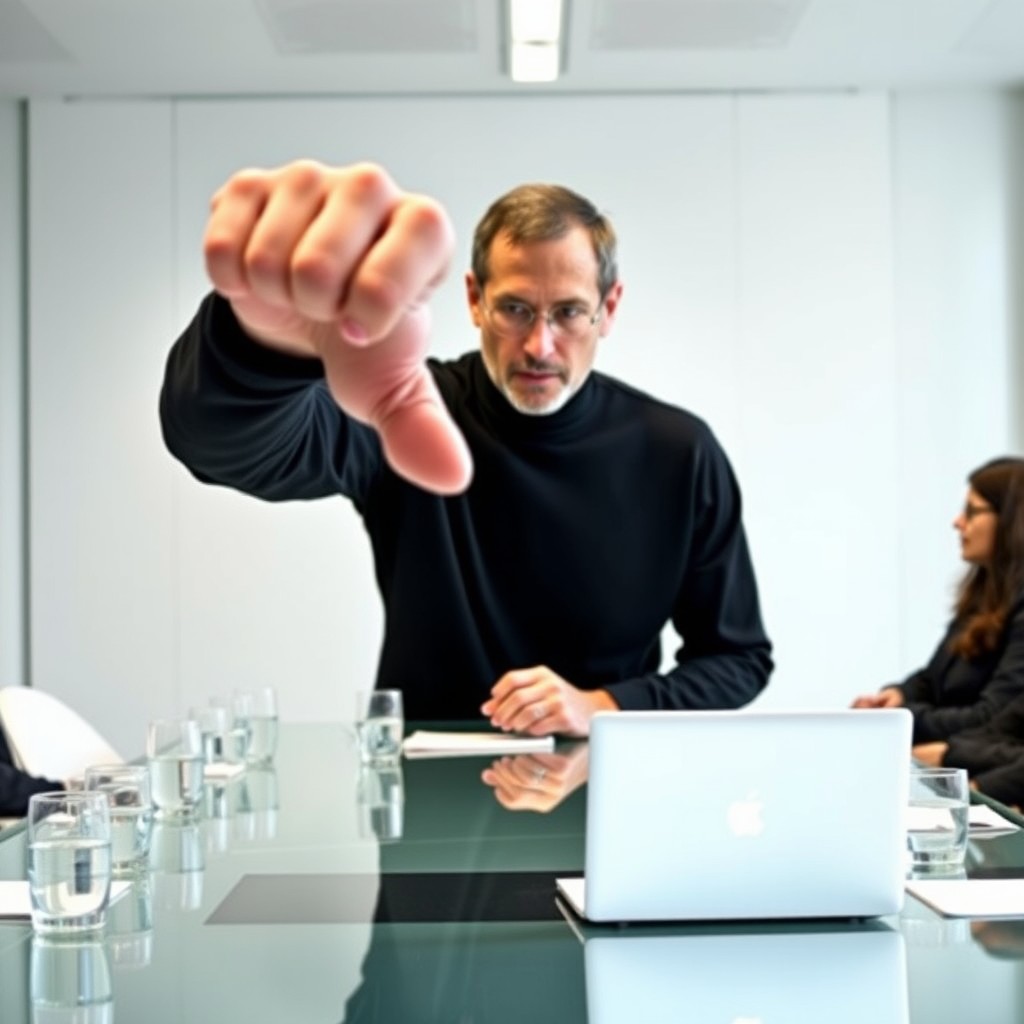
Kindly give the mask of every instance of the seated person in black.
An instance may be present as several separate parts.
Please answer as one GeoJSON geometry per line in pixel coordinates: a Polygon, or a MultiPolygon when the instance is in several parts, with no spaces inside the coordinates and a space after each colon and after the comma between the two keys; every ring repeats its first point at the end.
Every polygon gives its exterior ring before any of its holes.
{"type": "Polygon", "coordinates": [[[66,789],[65,785],[61,782],[33,776],[15,767],[2,729],[0,729],[0,817],[23,817],[27,812],[29,797],[34,794],[66,789]]]}
{"type": "Polygon", "coordinates": [[[1024,695],[1011,702],[988,722],[981,726],[954,735],[947,740],[920,745],[914,750],[920,761],[931,765],[966,768],[974,788],[1003,803],[1018,808],[1024,804],[1024,695]]]}
{"type": "Polygon", "coordinates": [[[455,236],[446,212],[432,199],[402,192],[384,170],[368,164],[334,169],[304,160],[278,169],[237,173],[215,195],[205,237],[206,264],[215,288],[170,353],[160,404],[165,443],[196,477],[273,501],[345,494],[364,518],[386,616],[376,685],[402,689],[408,720],[485,718],[499,730],[586,736],[596,711],[647,708],[734,708],[750,701],[765,687],[772,665],[742,520],[739,488],[725,454],[704,421],[591,369],[599,342],[612,328],[621,298],[612,225],[588,200],[558,185],[525,185],[496,200],[477,227],[465,285],[470,314],[482,348],[453,361],[426,360],[430,295],[447,273],[455,236]],[[660,634],[669,621],[683,640],[673,667],[662,672],[660,634]]]}
{"type": "Polygon", "coordinates": [[[962,558],[970,566],[961,582],[952,622],[928,665],[901,683],[884,687],[879,694],[857,697],[852,706],[870,708],[907,706],[914,715],[914,755],[934,763],[938,747],[963,731],[983,726],[1024,693],[1024,459],[999,457],[971,472],[965,506],[952,523],[960,536],[962,558]]]}

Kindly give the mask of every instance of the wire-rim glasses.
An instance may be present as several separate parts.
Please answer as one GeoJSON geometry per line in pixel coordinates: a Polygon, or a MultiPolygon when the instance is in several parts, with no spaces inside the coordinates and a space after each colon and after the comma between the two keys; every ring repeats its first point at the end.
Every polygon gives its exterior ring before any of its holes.
{"type": "Polygon", "coordinates": [[[503,298],[496,301],[492,307],[481,301],[481,306],[491,327],[496,333],[508,337],[519,338],[529,336],[539,315],[554,334],[570,338],[584,338],[599,319],[604,307],[603,300],[596,311],[591,313],[589,307],[577,302],[558,303],[545,313],[540,313],[527,303],[511,298],[503,298]]]}

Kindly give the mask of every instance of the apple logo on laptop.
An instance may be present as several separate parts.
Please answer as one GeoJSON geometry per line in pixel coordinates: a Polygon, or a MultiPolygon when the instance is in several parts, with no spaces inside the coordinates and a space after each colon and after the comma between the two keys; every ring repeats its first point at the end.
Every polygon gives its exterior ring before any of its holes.
{"type": "Polygon", "coordinates": [[[759,797],[757,791],[752,791],[743,799],[732,802],[727,809],[727,822],[732,833],[739,837],[758,837],[764,830],[763,810],[763,802],[759,797]]]}

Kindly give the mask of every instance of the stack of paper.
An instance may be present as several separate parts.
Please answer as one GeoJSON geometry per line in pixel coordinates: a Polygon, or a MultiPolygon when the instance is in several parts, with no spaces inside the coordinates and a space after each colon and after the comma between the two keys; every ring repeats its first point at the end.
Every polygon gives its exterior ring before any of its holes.
{"type": "Polygon", "coordinates": [[[513,754],[552,751],[554,747],[554,736],[535,737],[483,732],[437,732],[420,730],[412,733],[403,743],[403,753],[409,758],[513,754]]]}

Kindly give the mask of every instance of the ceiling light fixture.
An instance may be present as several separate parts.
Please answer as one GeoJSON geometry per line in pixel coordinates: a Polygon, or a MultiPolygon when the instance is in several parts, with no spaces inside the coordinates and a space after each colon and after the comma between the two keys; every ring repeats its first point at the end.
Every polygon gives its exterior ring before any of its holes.
{"type": "Polygon", "coordinates": [[[548,82],[558,79],[561,62],[561,38],[563,22],[563,0],[508,0],[509,20],[509,67],[512,80],[516,82],[548,82]]]}

